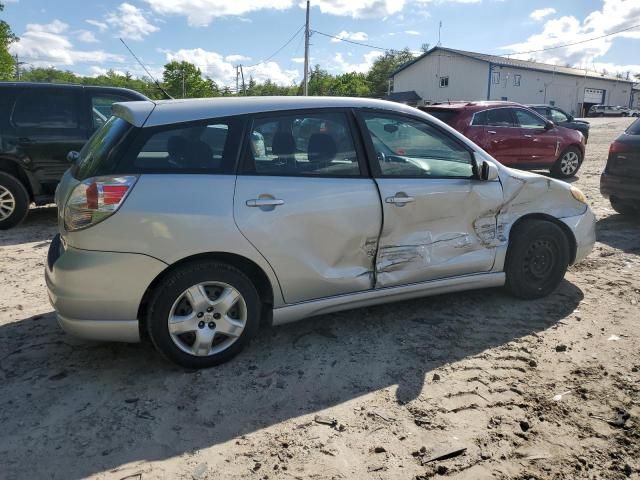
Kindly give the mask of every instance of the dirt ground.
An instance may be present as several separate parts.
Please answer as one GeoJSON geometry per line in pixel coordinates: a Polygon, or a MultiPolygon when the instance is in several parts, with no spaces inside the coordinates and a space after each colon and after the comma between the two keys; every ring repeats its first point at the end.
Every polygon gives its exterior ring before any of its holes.
{"type": "Polygon", "coordinates": [[[22,227],[0,234],[0,479],[74,478],[127,479],[179,478],[184,479],[427,479],[597,479],[640,478],[640,306],[640,220],[627,220],[616,214],[599,194],[599,176],[605,164],[609,144],[631,120],[621,119],[594,119],[585,162],[575,184],[585,192],[598,217],[598,243],[588,259],[572,267],[557,292],[547,298],[534,302],[514,300],[499,289],[467,292],[328,315],[285,327],[265,329],[247,350],[229,364],[202,372],[184,371],[163,361],[149,345],[99,344],[72,338],[58,328],[46,295],[43,276],[47,247],[55,232],[55,211],[52,207],[33,210],[22,227]],[[434,455],[465,449],[451,459],[429,461],[434,455]]]}

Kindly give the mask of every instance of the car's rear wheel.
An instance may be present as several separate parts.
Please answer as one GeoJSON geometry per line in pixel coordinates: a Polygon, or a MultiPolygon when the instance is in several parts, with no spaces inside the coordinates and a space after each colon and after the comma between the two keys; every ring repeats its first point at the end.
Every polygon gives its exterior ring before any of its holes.
{"type": "Polygon", "coordinates": [[[632,202],[627,202],[621,201],[615,197],[611,197],[610,202],[613,209],[618,213],[622,215],[629,216],[636,216],[640,217],[640,201],[632,202]]]}
{"type": "Polygon", "coordinates": [[[28,192],[22,183],[14,176],[4,172],[0,172],[0,230],[8,229],[17,225],[24,220],[28,212],[30,201],[28,192]]]}
{"type": "Polygon", "coordinates": [[[148,333],[155,347],[168,359],[186,368],[206,368],[228,361],[241,351],[257,330],[261,311],[261,303],[256,288],[243,272],[228,264],[210,261],[186,264],[169,273],[155,290],[148,309],[147,320],[148,333]]]}
{"type": "Polygon", "coordinates": [[[569,242],[565,234],[559,226],[547,220],[526,220],[520,224],[511,232],[505,267],[507,290],[515,296],[526,299],[540,298],[549,294],[555,290],[564,277],[570,261],[570,249],[569,242]]]}
{"type": "Polygon", "coordinates": [[[581,165],[583,157],[582,152],[576,147],[568,147],[561,155],[551,169],[551,173],[554,177],[563,179],[573,177],[578,171],[581,165]]]}

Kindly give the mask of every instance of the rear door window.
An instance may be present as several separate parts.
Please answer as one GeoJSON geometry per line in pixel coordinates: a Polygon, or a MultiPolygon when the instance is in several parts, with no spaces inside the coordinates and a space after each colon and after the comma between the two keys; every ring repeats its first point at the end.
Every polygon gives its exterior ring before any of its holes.
{"type": "Polygon", "coordinates": [[[131,101],[131,99],[124,96],[111,94],[93,94],[91,97],[91,115],[93,128],[96,129],[104,125],[111,116],[112,114],[112,107],[113,103],[131,101]]]}
{"type": "Polygon", "coordinates": [[[18,96],[12,112],[12,122],[14,126],[24,128],[40,128],[73,129],[79,128],[80,120],[79,121],[80,90],[66,89],[54,90],[35,88],[33,89],[26,89],[18,96]]]}
{"type": "Polygon", "coordinates": [[[260,116],[254,120],[250,135],[250,148],[246,148],[245,167],[246,173],[280,176],[360,176],[361,172],[359,157],[356,150],[348,118],[344,112],[311,112],[310,113],[288,114],[264,117],[260,116]]]}
{"type": "Polygon", "coordinates": [[[512,113],[512,109],[508,108],[499,108],[486,111],[486,126],[503,127],[515,127],[514,119],[512,113]]]}

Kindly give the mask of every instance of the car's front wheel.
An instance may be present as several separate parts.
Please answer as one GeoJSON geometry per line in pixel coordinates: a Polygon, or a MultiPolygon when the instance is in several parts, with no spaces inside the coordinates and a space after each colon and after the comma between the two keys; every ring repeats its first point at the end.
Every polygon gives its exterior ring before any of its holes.
{"type": "Polygon", "coordinates": [[[545,296],[554,291],[562,280],[568,267],[570,259],[570,249],[569,242],[565,234],[559,226],[547,220],[531,219],[519,224],[511,232],[505,267],[507,290],[515,296],[526,299],[533,299],[545,296]]]}
{"type": "Polygon", "coordinates": [[[168,359],[186,368],[206,368],[228,361],[241,351],[258,329],[261,304],[256,288],[243,272],[228,264],[212,261],[203,261],[184,264],[168,274],[154,291],[147,313],[147,326],[149,335],[155,347],[168,359]]]}
{"type": "Polygon", "coordinates": [[[0,172],[0,231],[14,227],[24,220],[28,212],[30,201],[28,192],[22,183],[17,178],[10,174],[4,172],[0,172]]]}
{"type": "Polygon", "coordinates": [[[563,179],[575,176],[581,166],[583,154],[577,147],[569,147],[559,157],[551,169],[551,173],[554,177],[563,179]]]}

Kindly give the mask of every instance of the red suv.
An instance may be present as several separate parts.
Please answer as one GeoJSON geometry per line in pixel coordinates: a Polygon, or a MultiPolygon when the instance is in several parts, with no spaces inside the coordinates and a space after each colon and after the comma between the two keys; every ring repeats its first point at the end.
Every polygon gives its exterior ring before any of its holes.
{"type": "Polygon", "coordinates": [[[448,124],[469,138],[503,164],[520,169],[549,169],[553,175],[559,178],[569,178],[576,174],[583,160],[585,149],[585,139],[581,132],[558,126],[531,110],[519,104],[510,102],[458,102],[421,107],[419,108],[448,124]]]}

